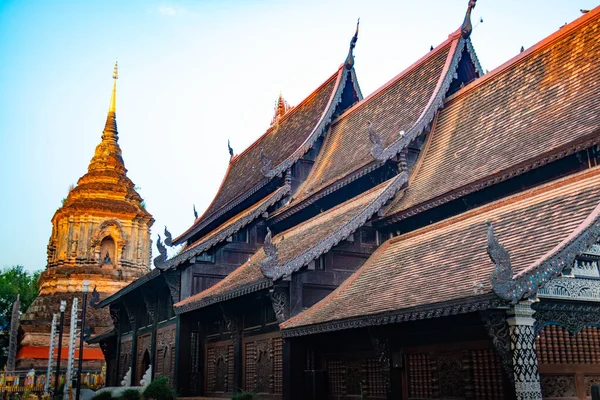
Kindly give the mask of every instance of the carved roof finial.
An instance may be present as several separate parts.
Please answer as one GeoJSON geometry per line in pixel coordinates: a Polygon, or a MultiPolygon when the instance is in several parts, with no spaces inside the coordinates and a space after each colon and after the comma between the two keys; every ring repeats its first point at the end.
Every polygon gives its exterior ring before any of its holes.
{"type": "Polygon", "coordinates": [[[166,246],[173,247],[172,236],[171,234],[165,225],[164,232],[165,238],[164,243],[166,246]]]}
{"type": "Polygon", "coordinates": [[[292,107],[289,104],[283,97],[281,92],[280,92],[274,108],[274,115],[271,122],[271,126],[277,123],[292,107]]]}
{"type": "Polygon", "coordinates": [[[198,213],[195,207],[195,204],[193,204],[193,211],[196,221],[198,218],[198,213]]]}
{"type": "Polygon", "coordinates": [[[353,68],[354,64],[354,60],[353,51],[356,45],[357,39],[358,39],[359,27],[360,17],[357,22],[356,29],[355,33],[351,40],[348,55],[346,59],[344,64],[345,68],[349,70],[353,68]]]}
{"type": "Polygon", "coordinates": [[[468,39],[472,31],[471,17],[471,13],[474,8],[475,8],[476,4],[476,0],[469,0],[468,8],[461,29],[461,34],[463,39],[468,39]]]}
{"type": "Polygon", "coordinates": [[[230,144],[230,140],[228,138],[228,151],[230,155],[230,161],[233,158],[234,152],[230,144]]]}
{"type": "Polygon", "coordinates": [[[155,257],[153,262],[155,267],[159,269],[164,269],[166,265],[164,265],[167,260],[168,257],[167,250],[161,239],[161,238],[160,234],[156,235],[158,236],[156,245],[159,252],[159,256],[155,257]]]}

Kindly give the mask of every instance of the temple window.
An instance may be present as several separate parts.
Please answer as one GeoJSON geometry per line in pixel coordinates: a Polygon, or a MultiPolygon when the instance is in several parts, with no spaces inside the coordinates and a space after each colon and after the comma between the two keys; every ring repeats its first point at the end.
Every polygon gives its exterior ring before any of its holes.
{"type": "Polygon", "coordinates": [[[100,250],[100,261],[99,259],[101,265],[115,265],[116,263],[115,253],[116,248],[115,243],[111,236],[107,236],[101,241],[100,250]]]}

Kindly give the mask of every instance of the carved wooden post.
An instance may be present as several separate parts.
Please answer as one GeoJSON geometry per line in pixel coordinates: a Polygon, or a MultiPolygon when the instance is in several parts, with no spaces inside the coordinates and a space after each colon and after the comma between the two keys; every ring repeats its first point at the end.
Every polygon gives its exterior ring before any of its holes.
{"type": "Polygon", "coordinates": [[[517,400],[542,400],[538,362],[535,347],[535,336],[533,312],[531,305],[532,301],[528,300],[524,300],[511,307],[508,320],[513,364],[513,372],[516,396],[517,400]]]}

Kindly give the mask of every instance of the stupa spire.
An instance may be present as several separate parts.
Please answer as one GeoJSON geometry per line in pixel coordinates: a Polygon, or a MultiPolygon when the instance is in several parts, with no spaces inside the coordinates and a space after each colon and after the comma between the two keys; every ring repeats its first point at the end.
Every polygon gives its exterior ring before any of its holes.
{"type": "Polygon", "coordinates": [[[116,60],[113,73],[113,87],[110,105],[109,108],[109,113],[112,112],[116,112],[116,84],[118,77],[118,63],[116,60]]]}
{"type": "Polygon", "coordinates": [[[109,108],[106,122],[105,127],[103,134],[103,140],[107,139],[117,141],[118,139],[116,121],[116,84],[118,77],[118,62],[115,62],[113,74],[113,86],[109,108]]]}
{"type": "Polygon", "coordinates": [[[102,136],[102,141],[96,148],[95,153],[88,168],[89,171],[97,169],[114,169],[123,174],[126,172],[121,155],[121,150],[118,144],[118,134],[116,120],[116,84],[118,77],[118,64],[116,61],[113,72],[113,85],[109,107],[106,121],[102,136]]]}

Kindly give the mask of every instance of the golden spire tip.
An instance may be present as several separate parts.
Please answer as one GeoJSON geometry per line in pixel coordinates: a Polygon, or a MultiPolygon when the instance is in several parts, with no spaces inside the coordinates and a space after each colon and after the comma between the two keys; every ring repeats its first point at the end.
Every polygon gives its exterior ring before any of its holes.
{"type": "Polygon", "coordinates": [[[118,63],[116,60],[113,73],[113,77],[114,81],[113,83],[113,87],[110,104],[109,108],[109,112],[115,113],[116,111],[116,81],[118,78],[118,63]]]}

